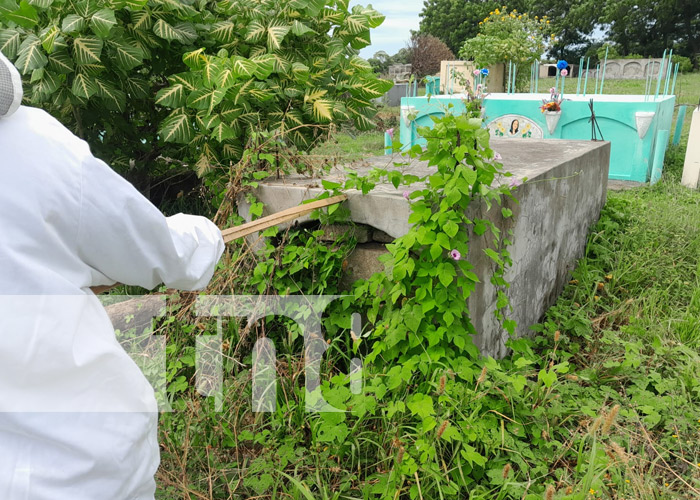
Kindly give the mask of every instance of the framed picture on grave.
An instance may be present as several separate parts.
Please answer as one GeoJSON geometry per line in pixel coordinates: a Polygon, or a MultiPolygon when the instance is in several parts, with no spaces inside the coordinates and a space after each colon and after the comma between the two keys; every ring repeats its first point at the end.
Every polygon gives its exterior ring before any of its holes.
{"type": "Polygon", "coordinates": [[[543,138],[543,132],[540,126],[526,116],[513,114],[507,114],[496,118],[487,124],[487,128],[489,129],[494,137],[513,138],[543,138]]]}

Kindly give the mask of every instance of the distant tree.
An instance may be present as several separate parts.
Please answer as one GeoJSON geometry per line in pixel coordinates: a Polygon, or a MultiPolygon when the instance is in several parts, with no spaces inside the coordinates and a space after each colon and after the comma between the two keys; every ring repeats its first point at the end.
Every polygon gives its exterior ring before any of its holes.
{"type": "Polygon", "coordinates": [[[407,64],[411,62],[411,57],[410,48],[406,47],[401,49],[395,54],[393,56],[389,56],[385,51],[379,51],[374,54],[373,57],[368,59],[368,61],[375,73],[380,74],[387,74],[390,66],[394,64],[407,64]]]}
{"type": "Polygon", "coordinates": [[[431,35],[427,35],[415,34],[411,39],[409,46],[411,54],[411,62],[413,74],[420,78],[425,76],[434,74],[440,71],[441,60],[455,60],[455,55],[444,42],[431,35]]]}
{"type": "Polygon", "coordinates": [[[515,10],[508,12],[497,8],[483,21],[479,23],[480,31],[476,36],[465,41],[460,54],[463,58],[474,61],[480,67],[484,67],[499,63],[515,63],[517,70],[515,75],[519,77],[516,83],[518,89],[522,89],[527,79],[528,67],[531,63],[540,59],[544,52],[546,39],[554,40],[555,36],[551,31],[551,23],[547,17],[537,18],[531,17],[526,13],[520,13],[515,10]]]}
{"type": "Polygon", "coordinates": [[[608,0],[603,11],[603,21],[609,24],[608,36],[610,40],[616,43],[622,55],[638,53],[648,56],[660,57],[666,48],[673,48],[675,53],[688,57],[696,57],[700,52],[700,1],[692,0],[608,0]]]}
{"type": "Polygon", "coordinates": [[[531,15],[547,16],[551,23],[552,31],[557,33],[556,40],[551,42],[548,52],[549,56],[555,59],[562,59],[570,61],[577,61],[579,57],[583,56],[592,44],[591,35],[599,21],[601,8],[589,0],[533,0],[530,10],[531,15]]]}
{"type": "MultiPolygon", "coordinates": [[[[497,8],[502,8],[502,4],[493,0],[425,0],[423,9],[420,14],[420,33],[433,35],[443,41],[457,55],[465,40],[475,37],[479,30],[479,23],[497,8]]],[[[508,7],[526,11],[530,0],[512,0],[508,7]]]]}

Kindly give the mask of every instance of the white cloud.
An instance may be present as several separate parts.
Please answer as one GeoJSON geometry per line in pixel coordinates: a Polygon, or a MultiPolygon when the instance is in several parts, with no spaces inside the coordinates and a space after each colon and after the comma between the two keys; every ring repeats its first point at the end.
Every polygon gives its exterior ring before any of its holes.
{"type": "Polygon", "coordinates": [[[352,0],[351,5],[359,4],[364,5],[370,4],[377,10],[386,16],[384,23],[378,28],[371,30],[372,45],[361,50],[362,57],[369,58],[376,52],[382,50],[392,55],[405,46],[410,37],[410,31],[419,29],[419,14],[423,7],[423,0],[352,0]]]}

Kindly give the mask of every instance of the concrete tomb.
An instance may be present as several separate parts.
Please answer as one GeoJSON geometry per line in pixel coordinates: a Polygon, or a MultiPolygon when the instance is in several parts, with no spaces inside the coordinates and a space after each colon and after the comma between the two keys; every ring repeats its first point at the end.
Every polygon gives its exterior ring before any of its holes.
{"type": "MultiPolygon", "coordinates": [[[[514,262],[505,275],[511,286],[507,291],[513,310],[506,315],[518,323],[516,334],[520,337],[529,333],[529,326],[539,321],[561,292],[585,247],[590,227],[595,223],[606,200],[610,142],[554,141],[535,139],[520,141],[494,138],[490,146],[502,155],[504,167],[514,177],[500,179],[504,183],[527,181],[517,187],[515,193],[518,203],[506,199],[503,204],[514,212],[514,218],[504,219],[497,205],[487,212],[485,206],[475,207],[470,217],[490,218],[501,230],[512,229],[514,242],[510,250],[514,262]]],[[[373,272],[384,270],[377,257],[387,251],[383,244],[405,234],[409,229],[410,202],[401,195],[405,187],[394,188],[390,183],[378,185],[368,196],[350,190],[347,203],[353,222],[364,226],[355,233],[359,243],[348,263],[349,280],[369,277],[373,272]]],[[[468,257],[481,281],[467,303],[478,333],[475,342],[483,355],[502,357],[508,353],[505,345],[508,335],[493,315],[498,292],[489,281],[492,270],[491,261],[483,251],[491,238],[473,237],[468,257]]],[[[265,204],[265,215],[292,207],[321,193],[320,180],[295,175],[262,182],[254,194],[265,204]]],[[[364,174],[374,167],[391,168],[400,157],[382,156],[347,167],[364,174]]],[[[413,161],[410,165],[401,168],[406,173],[424,176],[434,170],[424,162],[413,161]]],[[[345,170],[335,168],[323,178],[334,181],[343,181],[345,170]]],[[[239,202],[239,213],[250,221],[249,206],[243,198],[239,202]]],[[[329,228],[326,233],[332,237],[343,228],[329,228]]]]}

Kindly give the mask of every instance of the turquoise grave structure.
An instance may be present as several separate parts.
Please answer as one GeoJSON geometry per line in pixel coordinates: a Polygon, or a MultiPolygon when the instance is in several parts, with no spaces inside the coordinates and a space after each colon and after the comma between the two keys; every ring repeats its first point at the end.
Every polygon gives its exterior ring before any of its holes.
{"type": "MultiPolygon", "coordinates": [[[[516,141],[531,138],[592,140],[591,114],[588,101],[593,100],[593,105],[600,132],[596,131],[598,137],[611,142],[609,178],[642,182],[656,182],[660,177],[674,110],[675,96],[660,96],[655,99],[637,95],[613,95],[565,96],[560,114],[553,116],[540,111],[541,100],[548,98],[549,94],[489,94],[484,100],[484,122],[493,137],[511,138],[516,141]]],[[[406,149],[426,141],[416,133],[417,127],[433,125],[431,116],[442,116],[450,106],[453,113],[464,112],[464,94],[401,98],[400,141],[406,149]]]]}
{"type": "MultiPolygon", "coordinates": [[[[664,54],[660,64],[646,75],[645,95],[603,95],[608,50],[601,70],[589,70],[590,60],[586,61],[585,71],[579,71],[576,94],[563,95],[567,61],[559,61],[556,83],[550,94],[538,93],[539,62],[534,62],[531,68],[529,93],[515,93],[516,72],[514,67],[509,67],[506,93],[487,94],[483,101],[484,126],[491,131],[492,136],[520,140],[531,138],[611,141],[609,179],[656,183],[661,177],[665,152],[669,141],[675,102],[674,93],[678,67],[671,64],[672,51],[664,54]],[[561,111],[543,113],[540,108],[543,102],[555,96],[562,98],[561,111]],[[587,95],[589,72],[595,76],[594,93],[587,95]],[[591,104],[596,117],[595,130],[591,118],[591,104]]],[[[468,94],[451,94],[401,98],[400,118],[400,142],[406,150],[416,144],[422,145],[426,142],[417,132],[417,128],[424,126],[433,127],[432,117],[440,116],[447,112],[460,113],[465,110],[464,100],[468,98],[468,94]]],[[[478,92],[477,83],[482,83],[482,76],[472,78],[474,92],[478,92]]],[[[584,68],[584,59],[580,58],[578,68],[584,68]]]]}

